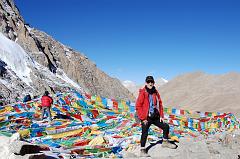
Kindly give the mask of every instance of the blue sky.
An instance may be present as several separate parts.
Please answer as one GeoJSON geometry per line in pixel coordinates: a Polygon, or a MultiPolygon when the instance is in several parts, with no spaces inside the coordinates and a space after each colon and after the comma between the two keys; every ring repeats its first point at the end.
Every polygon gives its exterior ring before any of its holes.
{"type": "Polygon", "coordinates": [[[20,10],[25,22],[36,28],[44,31],[59,41],[83,53],[98,65],[96,66],[113,77],[117,77],[121,80],[131,80],[137,83],[143,83],[146,75],[152,75],[165,78],[169,80],[180,74],[197,71],[203,71],[212,74],[221,74],[234,71],[240,73],[240,0],[191,0],[187,1],[183,0],[152,0],[148,1],[138,0],[42,0],[38,1],[28,0],[14,0],[20,10]]]}

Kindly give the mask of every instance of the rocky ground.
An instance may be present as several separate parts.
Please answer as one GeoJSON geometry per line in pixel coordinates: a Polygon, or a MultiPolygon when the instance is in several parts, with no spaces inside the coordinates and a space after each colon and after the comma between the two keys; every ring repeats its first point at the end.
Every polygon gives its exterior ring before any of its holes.
{"type": "MultiPolygon", "coordinates": [[[[147,158],[158,159],[202,159],[210,158],[213,159],[236,159],[240,158],[240,130],[229,133],[230,132],[224,132],[213,135],[208,136],[207,138],[202,136],[195,138],[190,137],[186,137],[180,138],[180,142],[175,144],[178,145],[177,149],[162,148],[161,144],[161,140],[157,142],[153,143],[147,145],[148,152],[151,157],[147,158]]],[[[42,151],[44,152],[35,153],[32,151],[36,148],[33,147],[27,150],[23,148],[23,145],[28,145],[30,144],[19,140],[19,138],[15,135],[11,137],[0,136],[0,158],[3,159],[44,159],[46,158],[51,159],[58,158],[49,151],[42,151]],[[32,154],[24,154],[26,153],[34,153],[32,154]],[[16,155],[20,153],[23,155],[16,155]]],[[[140,150],[138,145],[135,145],[133,148],[123,152],[124,153],[123,157],[128,159],[135,158],[144,158],[139,155],[140,150]]]]}
{"type": "MultiPolygon", "coordinates": [[[[157,159],[204,159],[208,158],[215,159],[236,159],[240,158],[240,131],[235,131],[231,133],[227,133],[225,132],[220,134],[212,135],[207,138],[201,137],[194,138],[188,137],[181,138],[179,143],[177,144],[178,148],[176,149],[162,148],[161,143],[162,142],[160,142],[153,144],[149,144],[148,147],[149,148],[148,152],[151,157],[148,158],[157,159]]],[[[137,146],[135,148],[130,151],[126,152],[125,153],[124,158],[143,158],[139,156],[140,148],[141,147],[137,146]]]]}

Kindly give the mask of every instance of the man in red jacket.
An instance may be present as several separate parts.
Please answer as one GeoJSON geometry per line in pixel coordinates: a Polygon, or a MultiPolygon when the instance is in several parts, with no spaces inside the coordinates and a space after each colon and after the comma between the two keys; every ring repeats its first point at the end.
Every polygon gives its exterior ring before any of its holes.
{"type": "Polygon", "coordinates": [[[50,120],[48,121],[52,121],[51,112],[50,113],[51,106],[53,102],[53,99],[49,96],[49,92],[47,91],[45,91],[45,92],[41,99],[42,111],[42,121],[44,118],[45,111],[46,111],[48,119],[50,120]]]}
{"type": "Polygon", "coordinates": [[[164,118],[162,101],[159,93],[156,89],[154,85],[154,78],[151,76],[147,76],[145,81],[146,83],[145,87],[139,90],[139,95],[136,102],[136,110],[138,118],[141,120],[142,129],[141,140],[141,150],[140,155],[143,157],[149,157],[149,156],[145,147],[146,142],[148,134],[149,127],[153,124],[162,129],[163,131],[163,141],[162,146],[172,148],[176,148],[175,145],[171,144],[168,140],[169,136],[169,126],[168,124],[163,122],[163,118],[164,118]]]}

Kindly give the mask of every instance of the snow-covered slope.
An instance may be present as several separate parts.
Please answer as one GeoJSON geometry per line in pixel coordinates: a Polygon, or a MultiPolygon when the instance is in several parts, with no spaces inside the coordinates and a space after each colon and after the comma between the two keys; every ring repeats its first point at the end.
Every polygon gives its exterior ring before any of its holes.
{"type": "Polygon", "coordinates": [[[58,69],[55,74],[51,72],[48,68],[43,66],[37,62],[32,59],[24,50],[21,46],[7,38],[0,32],[0,60],[7,65],[3,67],[6,69],[6,75],[0,77],[0,83],[2,91],[1,91],[0,95],[5,98],[9,98],[8,101],[15,102],[11,100],[30,92],[33,95],[38,95],[42,94],[45,90],[49,90],[50,88],[63,87],[74,87],[78,90],[82,91],[81,87],[74,81],[68,77],[62,69],[58,69]]]}
{"type": "Polygon", "coordinates": [[[30,56],[23,50],[21,46],[20,46],[16,43],[12,41],[7,38],[0,32],[0,59],[6,63],[8,68],[15,72],[18,77],[27,84],[29,85],[31,81],[30,74],[31,70],[29,67],[29,65],[33,65],[33,63],[31,60],[30,56]]]}

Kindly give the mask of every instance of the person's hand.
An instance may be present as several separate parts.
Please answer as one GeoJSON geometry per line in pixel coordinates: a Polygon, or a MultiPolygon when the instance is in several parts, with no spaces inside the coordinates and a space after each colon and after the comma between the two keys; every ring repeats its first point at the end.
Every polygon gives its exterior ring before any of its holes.
{"type": "Polygon", "coordinates": [[[145,125],[149,122],[147,120],[143,120],[143,122],[145,125]]]}
{"type": "Polygon", "coordinates": [[[163,118],[160,117],[160,122],[163,122],[163,118]]]}

